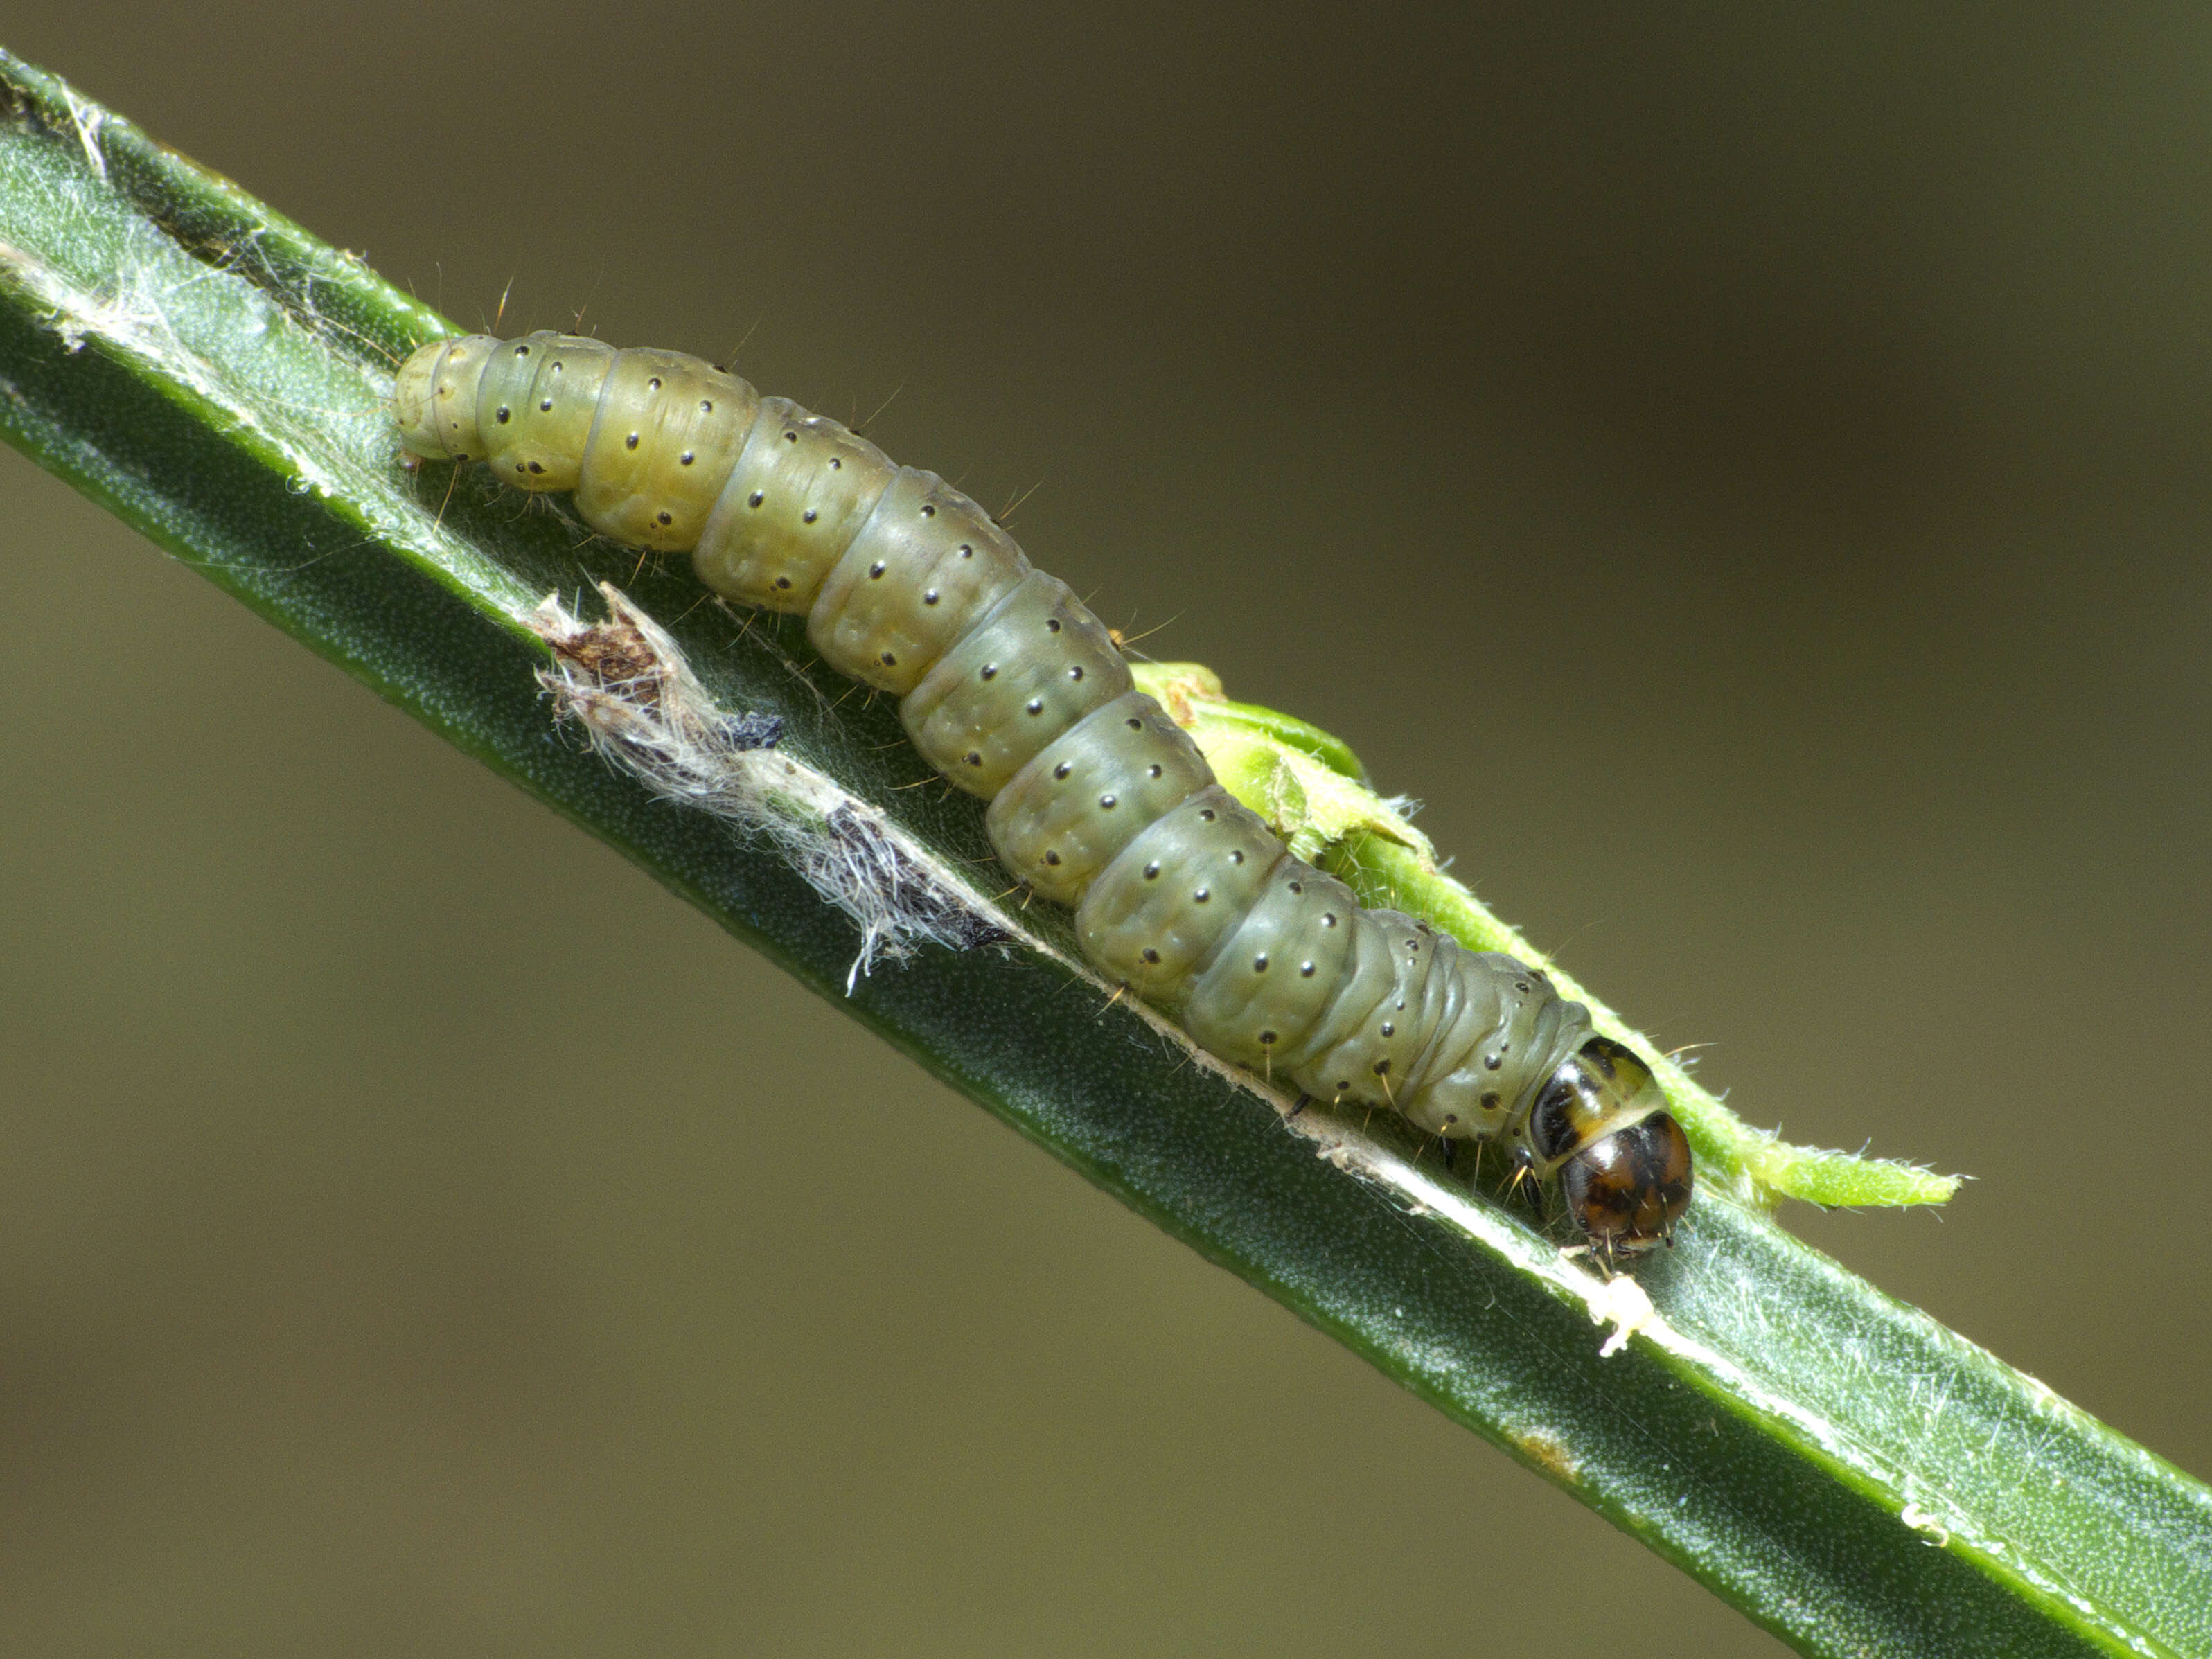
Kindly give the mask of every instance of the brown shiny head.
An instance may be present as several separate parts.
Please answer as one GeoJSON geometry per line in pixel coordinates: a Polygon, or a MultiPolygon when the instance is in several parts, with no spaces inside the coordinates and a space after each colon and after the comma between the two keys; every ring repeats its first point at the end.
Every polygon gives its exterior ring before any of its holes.
{"type": "Polygon", "coordinates": [[[1591,1247],[1607,1257],[1639,1255],[1666,1241],[1691,1199],[1691,1150],[1650,1070],[1632,1051],[1608,1039],[1594,1036],[1554,1073],[1531,1112],[1528,1132],[1541,1170],[1559,1174],[1567,1208],[1591,1247]]]}
{"type": "Polygon", "coordinates": [[[1674,1224],[1686,1208],[1692,1194],[1692,1159],[1687,1140],[1673,1116],[1662,1111],[1595,1141],[1571,1157],[1559,1171],[1567,1208],[1593,1249],[1607,1256],[1640,1255],[1668,1240],[1674,1224]]]}

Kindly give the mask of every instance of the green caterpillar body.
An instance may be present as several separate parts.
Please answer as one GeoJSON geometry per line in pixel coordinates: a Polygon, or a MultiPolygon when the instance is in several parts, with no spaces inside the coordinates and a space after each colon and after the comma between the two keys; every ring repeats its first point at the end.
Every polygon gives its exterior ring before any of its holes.
{"type": "Polygon", "coordinates": [[[1037,570],[984,511],[933,473],[896,465],[865,438],[687,355],[539,332],[512,343],[477,335],[423,346],[398,371],[394,408],[404,446],[417,457],[481,462],[522,489],[570,492],[583,521],[613,541],[690,555],[700,580],[728,599],[807,617],[810,639],[833,668],[898,698],[905,730],[933,769],[988,803],[988,834],[1006,870],[1040,896],[1074,908],[1080,948],[1102,974],[1169,1013],[1206,1050],[1334,1102],[1388,1107],[1447,1140],[1498,1139],[1533,1176],[1560,1178],[1570,1214],[1606,1255],[1638,1253],[1667,1237],[1691,1194],[1690,1152],[1648,1069],[1627,1048],[1592,1034],[1584,1007],[1557,997],[1545,975],[1507,956],[1472,952],[1401,913],[1363,908],[1343,883],[1290,854],[1276,834],[1225,792],[1188,736],[1138,690],[1114,639],[1062,582],[1037,570]]]}

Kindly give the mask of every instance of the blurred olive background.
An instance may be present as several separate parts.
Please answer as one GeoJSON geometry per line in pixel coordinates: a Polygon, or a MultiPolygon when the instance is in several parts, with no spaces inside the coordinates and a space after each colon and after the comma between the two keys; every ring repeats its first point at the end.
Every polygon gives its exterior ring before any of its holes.
{"type": "MultiPolygon", "coordinates": [[[[1147,643],[1346,735],[1487,897],[1763,1124],[1978,1176],[1947,1214],[1788,1215],[1798,1231],[2195,1473],[2212,1473],[2208,1018],[2207,532],[2212,532],[2212,18],[2058,8],[1705,9],[1650,16],[1315,7],[164,6],[11,9],[0,37],[471,325],[558,325],[726,356],[763,386],[872,423],[888,450],[1006,501],[1030,552],[1147,643]]],[[[17,648],[0,829],[0,1648],[19,1654],[1521,1654],[1593,1643],[1645,1655],[1780,1651],[1686,1578],[1018,1140],[638,875],[10,453],[0,471],[17,648]]]]}

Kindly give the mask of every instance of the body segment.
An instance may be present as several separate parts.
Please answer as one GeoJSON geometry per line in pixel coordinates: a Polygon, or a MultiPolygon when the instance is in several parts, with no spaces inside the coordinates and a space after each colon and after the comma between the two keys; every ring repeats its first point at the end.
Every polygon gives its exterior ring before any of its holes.
{"type": "Polygon", "coordinates": [[[1584,1008],[1559,999],[1542,974],[1508,957],[1474,952],[1398,912],[1364,908],[1344,884],[1291,854],[1266,823],[1223,791],[1190,738],[1140,692],[1103,625],[972,501],[934,474],[896,465],[865,439],[694,358],[542,332],[510,343],[477,336],[424,346],[399,371],[394,407],[406,448],[425,458],[484,461],[501,480],[531,490],[573,490],[577,513],[594,529],[627,545],[691,555],[701,580],[729,599],[807,617],[810,640],[838,672],[898,697],[908,734],[933,769],[988,803],[986,824],[1001,862],[1038,895],[1073,908],[1083,951],[1101,972],[1177,1018],[1200,1046],[1319,1098],[1390,1109],[1446,1139],[1498,1139],[1536,1176],[1561,1176],[1571,1214],[1603,1251],[1634,1254],[1663,1239],[1690,1195],[1689,1152],[1647,1068],[1627,1049],[1592,1034],[1584,1008]]]}

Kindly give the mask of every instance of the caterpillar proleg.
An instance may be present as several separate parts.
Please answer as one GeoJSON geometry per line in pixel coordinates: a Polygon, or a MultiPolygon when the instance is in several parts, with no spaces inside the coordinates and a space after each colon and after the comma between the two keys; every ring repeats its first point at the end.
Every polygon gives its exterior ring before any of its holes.
{"type": "Polygon", "coordinates": [[[1334,1103],[1388,1108],[1446,1140],[1497,1140],[1530,1176],[1559,1182],[1568,1212],[1594,1249],[1608,1256],[1638,1254],[1665,1240],[1691,1197],[1690,1150],[1648,1068],[1626,1047],[1594,1034],[1583,1006],[1559,999],[1544,975],[1508,956],[1473,952],[1400,912],[1363,908],[1344,884],[1291,854],[1270,827],[1224,792],[1192,741],[1133,680],[1109,633],[1060,581],[1037,570],[990,516],[933,473],[896,465],[863,437],[693,357],[542,331],[513,342],[475,335],[422,346],[398,370],[394,410],[405,449],[425,459],[483,461],[501,480],[531,491],[570,491],[584,522],[615,541],[646,550],[690,553],[701,581],[734,602],[806,617],[810,639],[834,669],[899,698],[902,723],[925,760],[953,784],[988,800],[988,834],[1005,868],[1039,896],[1073,908],[1079,946],[1098,971],[1171,1016],[1201,1048],[1334,1103]]]}

